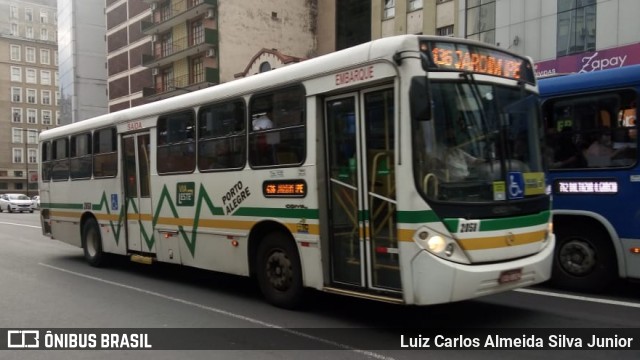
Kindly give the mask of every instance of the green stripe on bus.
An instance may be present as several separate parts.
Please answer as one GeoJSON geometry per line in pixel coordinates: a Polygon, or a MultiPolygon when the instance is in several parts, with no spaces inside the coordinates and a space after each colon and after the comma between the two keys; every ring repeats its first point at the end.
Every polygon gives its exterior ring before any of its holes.
{"type": "Polygon", "coordinates": [[[319,218],[318,211],[317,209],[292,209],[270,208],[241,207],[231,215],[236,216],[244,216],[265,217],[288,218],[294,218],[298,219],[302,218],[307,219],[312,219],[314,220],[319,218]]]}
{"type": "MultiPolygon", "coordinates": [[[[549,221],[550,211],[545,211],[532,215],[518,216],[495,219],[480,220],[480,231],[492,231],[505,230],[522,227],[534,226],[543,224],[549,221]]],[[[444,219],[443,221],[448,230],[452,232],[457,232],[460,220],[458,219],[444,219]]]]}
{"type": "Polygon", "coordinates": [[[409,223],[413,224],[420,223],[424,223],[439,222],[440,220],[438,216],[436,215],[434,211],[430,210],[424,210],[420,211],[397,211],[397,218],[399,223],[409,223]]]}

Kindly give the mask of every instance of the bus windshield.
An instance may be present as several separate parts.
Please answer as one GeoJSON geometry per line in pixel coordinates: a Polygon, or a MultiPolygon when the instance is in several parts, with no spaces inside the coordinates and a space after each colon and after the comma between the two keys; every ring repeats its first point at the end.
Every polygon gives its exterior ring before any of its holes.
{"type": "MultiPolygon", "coordinates": [[[[433,108],[433,115],[430,121],[415,122],[414,131],[415,176],[422,194],[428,199],[443,202],[458,202],[467,203],[492,202],[522,199],[544,194],[544,181],[543,164],[540,154],[541,142],[537,95],[520,88],[483,83],[476,83],[472,78],[465,82],[431,81],[430,86],[433,108]]],[[[411,101],[424,101],[424,99],[411,99],[411,101]]]]}

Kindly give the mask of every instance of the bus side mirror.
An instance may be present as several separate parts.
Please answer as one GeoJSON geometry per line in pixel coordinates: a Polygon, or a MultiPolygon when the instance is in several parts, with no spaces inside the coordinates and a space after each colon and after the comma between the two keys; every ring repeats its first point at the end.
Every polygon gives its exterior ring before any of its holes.
{"type": "Polygon", "coordinates": [[[412,119],[416,121],[427,121],[431,120],[431,100],[428,91],[427,80],[425,76],[417,76],[412,78],[411,85],[409,93],[410,109],[412,119]]]}

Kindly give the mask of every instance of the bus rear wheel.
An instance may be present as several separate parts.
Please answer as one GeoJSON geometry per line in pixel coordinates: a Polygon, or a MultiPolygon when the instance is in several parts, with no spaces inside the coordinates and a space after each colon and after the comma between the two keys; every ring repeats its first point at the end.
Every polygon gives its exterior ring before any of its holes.
{"type": "Polygon", "coordinates": [[[82,245],[85,259],[91,266],[98,267],[106,265],[107,257],[102,248],[102,241],[99,227],[97,222],[94,218],[90,218],[85,223],[82,230],[82,245]]]}
{"type": "Polygon", "coordinates": [[[578,226],[574,225],[556,229],[557,242],[553,265],[552,282],[556,287],[569,290],[599,292],[606,290],[616,277],[616,259],[607,233],[598,227],[588,224],[578,226]]]}
{"type": "Polygon", "coordinates": [[[279,307],[291,309],[299,306],[301,302],[303,293],[302,274],[299,255],[293,239],[288,238],[285,234],[278,232],[267,234],[258,246],[256,264],[256,275],[260,289],[267,301],[272,304],[279,307]]]}

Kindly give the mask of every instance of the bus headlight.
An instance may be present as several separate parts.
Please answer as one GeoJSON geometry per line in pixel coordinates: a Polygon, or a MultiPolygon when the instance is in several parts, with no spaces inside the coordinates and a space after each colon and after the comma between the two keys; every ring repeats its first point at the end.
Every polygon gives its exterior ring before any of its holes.
{"type": "Polygon", "coordinates": [[[427,244],[430,251],[436,253],[442,253],[447,245],[445,241],[441,236],[437,235],[431,237],[427,240],[427,244]]]}
{"type": "Polygon", "coordinates": [[[460,263],[468,264],[471,263],[457,243],[455,239],[425,227],[423,227],[414,232],[414,241],[419,247],[436,256],[444,259],[460,263]]]}

